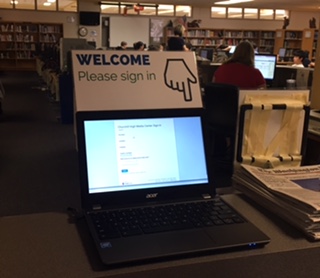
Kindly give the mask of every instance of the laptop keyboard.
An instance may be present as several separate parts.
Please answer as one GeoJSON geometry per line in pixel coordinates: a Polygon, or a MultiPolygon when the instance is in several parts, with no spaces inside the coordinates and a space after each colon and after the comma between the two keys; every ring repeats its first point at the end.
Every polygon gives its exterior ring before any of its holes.
{"type": "Polygon", "coordinates": [[[234,210],[227,205],[220,199],[214,199],[206,201],[167,205],[148,207],[96,212],[90,213],[90,216],[98,234],[100,240],[104,240],[113,238],[155,233],[177,230],[190,229],[220,225],[229,225],[244,222],[244,219],[237,214],[234,210]]]}

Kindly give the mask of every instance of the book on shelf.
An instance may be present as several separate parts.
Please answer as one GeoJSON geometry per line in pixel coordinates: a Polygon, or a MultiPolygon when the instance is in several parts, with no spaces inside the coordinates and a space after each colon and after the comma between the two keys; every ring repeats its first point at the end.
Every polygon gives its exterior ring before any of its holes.
{"type": "Polygon", "coordinates": [[[320,165],[304,166],[285,168],[280,168],[268,169],[242,164],[233,175],[233,179],[235,183],[235,188],[251,198],[303,232],[310,240],[320,240],[320,165]]]}

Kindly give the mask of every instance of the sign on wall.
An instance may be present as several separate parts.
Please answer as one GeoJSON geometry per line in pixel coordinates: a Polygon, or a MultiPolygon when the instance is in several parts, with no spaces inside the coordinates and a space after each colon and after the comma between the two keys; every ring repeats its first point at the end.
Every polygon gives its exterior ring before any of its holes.
{"type": "Polygon", "coordinates": [[[143,109],[182,108],[197,108],[202,107],[202,102],[195,56],[193,52],[181,52],[125,51],[85,50],[73,50],[72,55],[73,71],[75,94],[75,105],[76,111],[143,109]]]}

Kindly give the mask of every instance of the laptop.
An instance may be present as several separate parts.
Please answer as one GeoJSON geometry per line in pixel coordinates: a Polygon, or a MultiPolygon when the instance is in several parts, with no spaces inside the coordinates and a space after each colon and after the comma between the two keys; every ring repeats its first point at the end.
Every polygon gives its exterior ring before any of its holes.
{"type": "Polygon", "coordinates": [[[233,54],[237,46],[236,45],[232,45],[229,50],[229,54],[233,54]]]}
{"type": "Polygon", "coordinates": [[[204,109],[196,108],[183,109],[111,111],[94,111],[76,112],[78,153],[79,157],[82,209],[94,242],[103,263],[110,266],[176,258],[238,247],[250,248],[263,245],[269,242],[269,238],[241,215],[217,197],[214,184],[210,183],[210,173],[208,165],[202,114],[204,109]],[[206,212],[214,207],[216,211],[206,212]],[[217,215],[222,209],[222,217],[217,215]]]}

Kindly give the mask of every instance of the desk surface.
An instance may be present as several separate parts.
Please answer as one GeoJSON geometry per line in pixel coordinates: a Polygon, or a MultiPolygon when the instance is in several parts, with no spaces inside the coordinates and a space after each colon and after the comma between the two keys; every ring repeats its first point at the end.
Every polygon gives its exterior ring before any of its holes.
{"type": "Polygon", "coordinates": [[[79,220],[77,225],[70,222],[67,214],[57,212],[5,217],[0,218],[0,277],[122,277],[138,278],[149,277],[242,277],[299,277],[318,277],[320,268],[318,265],[320,252],[320,242],[309,242],[301,233],[284,222],[280,219],[261,208],[256,208],[256,205],[243,196],[230,194],[224,196],[225,200],[237,209],[246,217],[253,222],[271,238],[271,242],[263,248],[251,250],[229,252],[183,259],[106,270],[100,263],[83,220],[79,220]]]}

